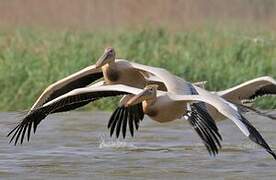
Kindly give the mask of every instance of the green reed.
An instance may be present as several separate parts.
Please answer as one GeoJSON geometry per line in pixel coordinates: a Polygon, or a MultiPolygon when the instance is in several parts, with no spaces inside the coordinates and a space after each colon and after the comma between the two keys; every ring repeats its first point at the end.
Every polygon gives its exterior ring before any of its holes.
{"type": "MultiPolygon", "coordinates": [[[[274,34],[265,32],[258,33],[254,32],[224,31],[213,30],[210,28],[186,32],[168,32],[162,29],[127,30],[112,32],[94,32],[46,31],[27,29],[18,29],[10,31],[0,31],[0,111],[17,111],[28,109],[43,90],[51,83],[87,66],[94,63],[103,52],[104,48],[111,46],[116,49],[118,57],[123,58],[141,63],[165,68],[179,76],[191,81],[208,81],[206,88],[210,90],[222,90],[238,84],[249,79],[261,76],[268,75],[276,78],[276,40],[273,39],[274,34]]],[[[118,98],[110,98],[107,100],[101,100],[86,107],[85,109],[110,110],[116,106],[118,98]]],[[[257,104],[264,108],[276,108],[276,98],[266,97],[257,101],[257,104]]]]}

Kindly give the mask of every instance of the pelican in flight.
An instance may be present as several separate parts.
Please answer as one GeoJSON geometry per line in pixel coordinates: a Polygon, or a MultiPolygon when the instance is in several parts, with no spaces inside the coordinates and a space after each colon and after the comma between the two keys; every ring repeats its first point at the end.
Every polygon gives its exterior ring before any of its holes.
{"type": "Polygon", "coordinates": [[[133,134],[133,124],[137,125],[137,121],[142,120],[145,114],[154,120],[162,123],[175,120],[185,116],[202,140],[209,152],[214,155],[218,153],[221,137],[215,124],[212,118],[209,119],[208,112],[203,108],[196,109],[199,107],[208,105],[213,107],[221,114],[234,122],[242,132],[242,133],[261,146],[276,159],[276,156],[269,146],[258,131],[253,126],[240,112],[236,106],[217,95],[209,92],[199,87],[193,85],[174,75],[163,69],[151,67],[135,63],[130,63],[133,68],[145,73],[150,73],[161,79],[168,91],[158,91],[156,85],[148,85],[143,89],[120,84],[107,85],[103,82],[86,87],[75,89],[48,102],[28,114],[8,135],[12,135],[11,140],[17,142],[21,135],[21,144],[27,131],[27,139],[29,140],[32,127],[35,133],[38,124],[49,114],[60,109],[70,109],[80,104],[94,101],[100,98],[121,95],[132,95],[121,101],[121,106],[116,109],[109,121],[108,126],[111,130],[111,135],[115,129],[117,137],[122,129],[123,136],[125,136],[127,124],[129,125],[130,133],[133,134]]]}
{"type": "MultiPolygon", "coordinates": [[[[114,48],[106,48],[102,56],[98,60],[95,65],[91,65],[75,73],[48,86],[36,101],[31,108],[29,112],[58,97],[75,89],[85,87],[99,79],[104,78],[106,84],[123,84],[135,87],[141,88],[145,87],[150,80],[151,79],[147,80],[143,74],[133,68],[128,61],[120,61],[116,60],[116,54],[114,48]]],[[[90,102],[86,102],[78,104],[78,106],[82,106],[90,102]]],[[[146,77],[150,77],[149,73],[146,77]]],[[[77,108],[76,106],[71,108],[77,108]]],[[[71,110],[70,108],[66,110],[71,110]]]]}
{"type": "MultiPolygon", "coordinates": [[[[122,84],[129,85],[133,87],[144,88],[148,84],[154,83],[159,84],[159,89],[167,91],[167,87],[156,77],[151,74],[144,71],[141,71],[133,67],[131,63],[125,60],[119,59],[115,60],[115,51],[111,48],[107,48],[101,58],[97,61],[96,65],[90,66],[51,85],[44,91],[32,107],[27,116],[23,119],[22,124],[30,116],[32,116],[38,112],[40,112],[38,109],[49,102],[61,96],[74,90],[78,90],[80,88],[85,87],[103,76],[104,80],[91,86],[99,85],[103,85],[122,84]]],[[[65,106],[64,104],[58,106],[52,109],[49,113],[54,113],[67,111],[72,110],[85,105],[93,101],[93,99],[89,100],[80,101],[76,98],[75,102],[65,106]]],[[[197,115],[201,117],[199,120],[206,123],[210,121],[216,129],[218,131],[215,124],[208,113],[209,112],[202,111],[200,106],[193,106],[194,111],[197,111],[197,115]]],[[[193,86],[188,83],[185,90],[185,94],[193,94],[193,86]]],[[[21,130],[18,130],[21,126],[18,126],[8,134],[11,135],[14,131],[14,135],[10,140],[12,141],[17,133],[20,134],[21,130]]],[[[144,118],[137,115],[135,119],[135,126],[136,130],[138,129],[140,120],[144,118]]],[[[141,111],[143,105],[139,104],[129,109],[138,112],[137,110],[141,111]]],[[[46,116],[39,116],[38,120],[34,123],[34,132],[38,124],[42,120],[39,120],[41,117],[45,118],[46,116]]],[[[122,98],[121,102],[126,101],[132,97],[132,95],[126,95],[122,98]]],[[[17,143],[19,136],[15,140],[15,144],[17,143]]],[[[198,83],[197,86],[201,86],[202,83],[198,83]]],[[[111,135],[114,133],[111,127],[111,135]]],[[[25,132],[21,135],[24,135],[26,130],[27,129],[21,131],[25,132]]],[[[131,135],[133,136],[133,131],[131,131],[131,135]]],[[[117,137],[120,134],[116,133],[117,137]]],[[[23,142],[23,138],[21,142],[23,142]]],[[[29,141],[29,135],[28,138],[29,141]]]]}
{"type": "MultiPolygon", "coordinates": [[[[107,48],[102,56],[98,60],[95,65],[92,65],[73,74],[65,78],[54,83],[45,89],[44,91],[36,101],[28,113],[29,114],[45,104],[56,98],[61,96],[71,91],[79,88],[86,87],[90,84],[102,78],[105,80],[95,84],[98,85],[103,85],[122,84],[132,86],[132,87],[143,88],[148,84],[159,84],[158,89],[160,90],[167,91],[167,88],[163,82],[157,77],[152,74],[145,71],[141,71],[133,66],[131,62],[121,59],[115,59],[116,54],[114,48],[107,48]]],[[[62,106],[51,111],[50,113],[54,113],[67,111],[72,110],[85,105],[92,101],[87,100],[80,102],[71,104],[70,106],[62,106]]],[[[208,113],[200,109],[205,107],[192,105],[195,112],[196,110],[198,114],[203,113],[205,114],[201,114],[201,121],[210,121],[211,117],[208,113]]],[[[193,85],[188,84],[184,94],[193,94],[193,85]]],[[[126,95],[122,98],[121,102],[127,101],[133,95],[126,95]]],[[[139,126],[139,121],[135,121],[135,126],[137,130],[139,126]]],[[[195,84],[198,86],[202,86],[204,84],[201,82],[195,84]]],[[[137,108],[141,109],[141,105],[137,105],[137,108]]],[[[133,137],[133,130],[132,135],[133,137]]]]}

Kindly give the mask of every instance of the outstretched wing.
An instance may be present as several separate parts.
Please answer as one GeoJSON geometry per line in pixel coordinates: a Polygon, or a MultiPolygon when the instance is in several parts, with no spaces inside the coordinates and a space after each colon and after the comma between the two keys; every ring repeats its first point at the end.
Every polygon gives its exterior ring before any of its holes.
{"type": "Polygon", "coordinates": [[[225,99],[230,101],[232,102],[239,103],[242,101],[247,101],[247,100],[251,101],[260,96],[269,95],[276,95],[276,82],[272,77],[266,76],[264,77],[260,77],[243,83],[226,90],[217,92],[217,94],[225,99]]]}
{"type": "Polygon", "coordinates": [[[95,65],[92,65],[79,71],[54,83],[47,87],[34,104],[31,109],[30,112],[35,109],[52,100],[66,93],[78,88],[84,87],[90,84],[98,79],[103,77],[103,74],[100,68],[96,68],[95,65]]]}
{"type": "MultiPolygon", "coordinates": [[[[255,128],[247,119],[242,116],[238,109],[234,104],[230,103],[215,95],[211,95],[209,92],[208,96],[201,96],[195,95],[193,96],[177,95],[174,94],[169,97],[176,101],[186,101],[188,100],[201,101],[209,104],[215,108],[223,115],[233,121],[239,128],[242,132],[254,142],[260,145],[261,146],[276,159],[276,156],[269,146],[258,131],[255,128]]],[[[201,92],[200,94],[204,94],[205,93],[201,92]]],[[[199,91],[205,91],[203,89],[199,91]]]]}
{"type": "Polygon", "coordinates": [[[76,89],[55,99],[32,111],[24,117],[24,119],[12,130],[10,132],[7,136],[11,136],[10,143],[14,140],[14,144],[16,145],[21,135],[21,143],[23,143],[26,131],[27,133],[27,139],[29,142],[32,126],[35,134],[38,125],[47,115],[61,108],[71,108],[71,106],[75,106],[75,104],[89,102],[97,100],[101,98],[120,95],[131,94],[137,94],[141,92],[141,89],[131,87],[123,85],[108,85],[104,86],[91,86],[89,87],[76,89]]]}

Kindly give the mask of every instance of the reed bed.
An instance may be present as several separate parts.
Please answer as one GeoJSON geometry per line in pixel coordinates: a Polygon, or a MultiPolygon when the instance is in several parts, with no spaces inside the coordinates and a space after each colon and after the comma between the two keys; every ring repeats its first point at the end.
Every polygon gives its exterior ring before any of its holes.
{"type": "MultiPolygon", "coordinates": [[[[276,41],[274,38],[275,34],[270,32],[255,33],[235,31],[219,31],[209,28],[192,31],[169,32],[163,29],[155,28],[151,29],[129,30],[98,32],[85,32],[38,30],[26,28],[18,28],[13,30],[0,32],[0,111],[19,111],[30,108],[36,99],[48,85],[95,62],[102,53],[104,48],[111,46],[116,49],[118,57],[153,66],[163,67],[176,74],[190,81],[208,81],[206,88],[210,90],[222,90],[247,80],[261,76],[268,75],[276,78],[276,41]]],[[[102,100],[89,105],[83,109],[111,110],[116,106],[118,98],[110,98],[107,100],[102,100]]],[[[258,100],[257,104],[264,108],[276,108],[276,99],[271,97],[258,100]]]]}

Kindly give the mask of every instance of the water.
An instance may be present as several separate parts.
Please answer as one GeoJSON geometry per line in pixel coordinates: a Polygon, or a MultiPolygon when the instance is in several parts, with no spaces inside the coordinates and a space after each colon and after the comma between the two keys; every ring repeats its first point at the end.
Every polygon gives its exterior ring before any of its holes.
{"type": "MultiPolygon", "coordinates": [[[[230,120],[223,121],[218,123],[223,139],[222,143],[223,147],[218,156],[211,158],[195,132],[191,129],[190,125],[182,120],[164,124],[160,124],[152,121],[147,118],[142,122],[139,132],[136,132],[135,138],[131,138],[129,134],[125,140],[112,138],[109,137],[109,133],[106,127],[110,113],[94,112],[89,113],[79,112],[71,112],[62,114],[50,116],[39,125],[37,134],[31,136],[31,141],[21,145],[15,146],[8,144],[8,140],[5,136],[10,129],[19,118],[17,113],[0,113],[1,136],[0,141],[0,179],[74,179],[78,178],[83,179],[185,179],[242,179],[246,178],[253,179],[276,179],[276,161],[267,153],[263,149],[252,143],[245,137],[241,133],[230,120]]],[[[253,114],[245,116],[258,128],[272,148],[276,150],[276,122],[253,114]]]]}

